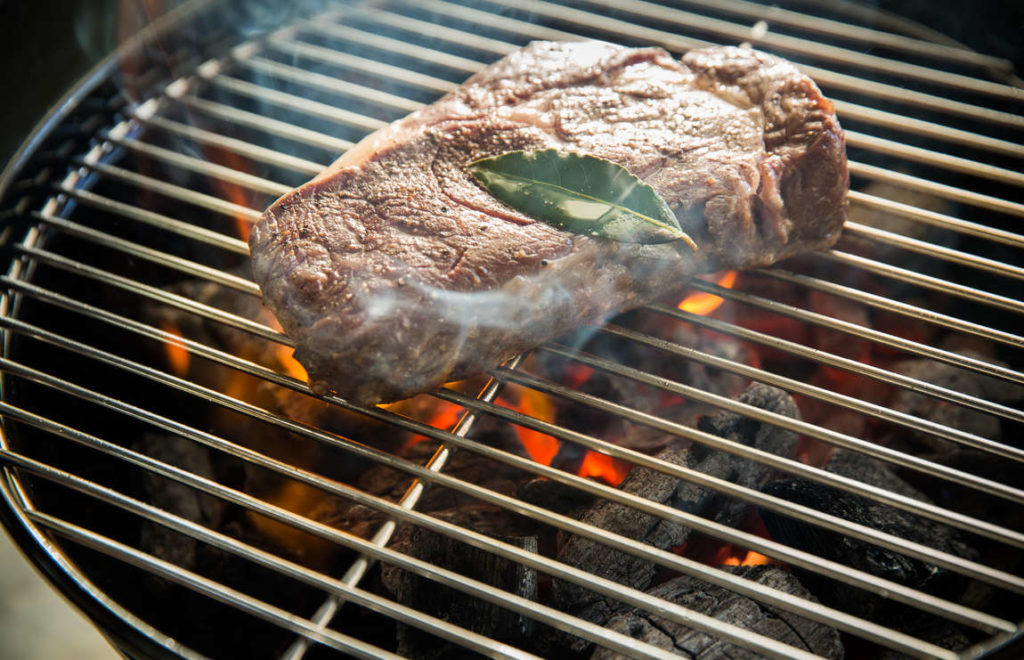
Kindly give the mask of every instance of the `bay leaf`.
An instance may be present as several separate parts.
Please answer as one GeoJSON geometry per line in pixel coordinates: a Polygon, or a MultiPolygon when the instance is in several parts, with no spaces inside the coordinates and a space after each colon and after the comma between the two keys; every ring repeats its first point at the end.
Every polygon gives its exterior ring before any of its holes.
{"type": "Polygon", "coordinates": [[[618,164],[595,156],[552,149],[530,151],[514,151],[473,161],[465,167],[481,185],[502,202],[531,217],[561,229],[619,241],[649,244],[664,243],[681,240],[697,251],[697,246],[683,231],[675,215],[656,191],[618,164]]]}

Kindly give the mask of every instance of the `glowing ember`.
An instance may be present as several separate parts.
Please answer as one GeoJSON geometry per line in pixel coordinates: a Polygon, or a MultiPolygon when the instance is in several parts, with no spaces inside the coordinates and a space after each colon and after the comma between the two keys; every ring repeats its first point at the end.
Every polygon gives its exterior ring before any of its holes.
{"type": "Polygon", "coordinates": [[[738,556],[734,556],[727,559],[723,562],[723,565],[758,565],[776,563],[774,560],[762,554],[752,551],[748,551],[746,555],[742,557],[738,556]]]}
{"type": "MultiPolygon", "coordinates": [[[[700,315],[707,315],[716,310],[724,301],[722,298],[705,292],[694,292],[684,298],[677,306],[680,310],[700,315]]],[[[719,285],[726,288],[732,288],[735,284],[738,275],[737,271],[731,270],[726,272],[715,282],[719,285]]]]}
{"type": "Polygon", "coordinates": [[[588,366],[579,364],[571,364],[567,369],[566,385],[574,389],[578,389],[594,374],[594,369],[588,366]]]}
{"type": "MultiPolygon", "coordinates": [[[[186,376],[190,367],[191,357],[190,353],[187,348],[179,344],[168,341],[164,343],[164,347],[169,365],[173,373],[180,377],[186,376]]],[[[161,329],[179,338],[183,338],[181,331],[173,324],[168,321],[161,321],[160,324],[161,329]]]]}
{"type": "Polygon", "coordinates": [[[618,486],[629,473],[632,467],[628,462],[594,451],[587,451],[579,468],[578,475],[584,477],[595,477],[603,480],[613,486],[618,486]]]}

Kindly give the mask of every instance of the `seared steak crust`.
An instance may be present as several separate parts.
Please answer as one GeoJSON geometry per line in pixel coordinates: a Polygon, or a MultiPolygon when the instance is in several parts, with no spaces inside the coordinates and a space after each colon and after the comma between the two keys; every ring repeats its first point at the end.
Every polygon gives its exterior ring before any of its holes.
{"type": "Polygon", "coordinates": [[[843,135],[832,108],[813,83],[786,61],[748,49],[716,48],[690,52],[679,62],[659,48],[629,49],[602,42],[562,43],[536,42],[492,65],[440,100],[366,138],[315,179],[276,201],[251,233],[252,267],[266,302],[297,346],[296,357],[309,371],[311,387],[320,392],[332,390],[354,402],[373,403],[402,398],[492,366],[510,356],[578,326],[595,322],[681,287],[696,272],[768,264],[797,252],[829,246],[836,240],[846,216],[848,178],[843,135]],[[534,220],[502,204],[474,182],[463,167],[472,160],[513,150],[541,148],[580,151],[615,161],[655,187],[700,247],[696,253],[683,243],[652,245],[628,244],[566,232],[534,220]]]}

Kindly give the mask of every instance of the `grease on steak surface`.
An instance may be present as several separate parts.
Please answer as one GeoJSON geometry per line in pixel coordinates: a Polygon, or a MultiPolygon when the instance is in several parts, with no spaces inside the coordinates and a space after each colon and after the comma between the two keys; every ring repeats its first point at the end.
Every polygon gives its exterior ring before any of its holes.
{"type": "Polygon", "coordinates": [[[837,239],[847,212],[848,176],[843,135],[831,106],[811,81],[788,62],[753,50],[724,47],[692,51],[678,61],[659,48],[630,49],[602,42],[535,42],[485,69],[439,101],[367,137],[312,181],[282,197],[267,210],[250,236],[253,272],[266,302],[297,346],[296,357],[307,369],[315,392],[333,391],[354,402],[367,404],[399,399],[491,367],[506,358],[581,325],[590,324],[680,288],[697,272],[768,264],[797,252],[830,246],[837,239]],[[544,148],[583,152],[614,161],[654,187],[700,247],[696,254],[683,242],[655,245],[623,243],[562,231],[521,214],[492,197],[464,170],[468,162],[513,150],[544,148]]]}

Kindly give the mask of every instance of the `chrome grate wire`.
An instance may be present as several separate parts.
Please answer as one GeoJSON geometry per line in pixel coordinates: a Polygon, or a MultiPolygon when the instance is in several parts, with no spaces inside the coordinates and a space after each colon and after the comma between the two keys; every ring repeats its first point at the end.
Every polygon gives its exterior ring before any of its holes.
{"type": "MultiPolygon", "coordinates": [[[[0,326],[9,342],[0,363],[5,378],[4,493],[25,523],[195,591],[295,635],[284,658],[329,648],[360,657],[389,657],[389,650],[332,627],[341,607],[365,608],[477,653],[498,657],[529,657],[520,649],[386,598],[362,586],[373,563],[383,562],[630,656],[669,657],[663,650],[388,547],[400,524],[418,526],[771,657],[809,657],[802,651],[416,509],[427,488],[443,488],[808,618],[832,625],[847,635],[918,657],[970,657],[1020,634],[1021,613],[994,615],[618,489],[480,441],[474,436],[484,424],[522,428],[693,483],[720,494],[928,562],[1006,593],[1024,594],[1024,577],[827,514],[621,446],[597,434],[535,417],[500,403],[510,386],[657,431],[937,521],[1019,553],[1024,531],[943,505],[923,501],[714,435],[616,399],[557,382],[527,358],[496,368],[473,393],[446,387],[430,396],[462,411],[452,428],[436,428],[412,412],[358,407],[336,397],[316,397],[303,381],[277,367],[224,350],[209,336],[177,334],[124,307],[167,310],[217,328],[230,328],[265,346],[292,347],[288,337],[262,321],[167,288],[166,283],[191,279],[212,283],[250,300],[260,292],[236,265],[248,252],[233,223],[257,221],[267,202],[313,175],[366,134],[455,88],[460,80],[533,39],[605,38],[625,43],[661,45],[676,54],[705,44],[745,42],[792,58],[832,96],[849,132],[853,208],[877,210],[930,229],[919,238],[852,221],[836,249],[758,272],[763,279],[839,298],[852,305],[997,345],[1013,362],[966,354],[749,291],[696,280],[689,289],[722,297],[725,310],[752,310],[908,357],[926,358],[1014,386],[1024,383],[1017,321],[1023,237],[1016,229],[1020,203],[1024,90],[980,77],[991,71],[1011,72],[1006,61],[864,27],[842,32],[863,50],[829,44],[846,25],[744,1],[655,3],[592,0],[563,4],[533,0],[390,0],[346,5],[237,46],[166,86],[162,94],[125,108],[123,120],[105,128],[32,216],[34,225],[15,247],[0,326]],[[752,582],[684,556],[648,546],[449,473],[458,451],[698,530],[703,534],[980,631],[980,642],[959,654],[877,623],[752,582]],[[61,421],[43,393],[32,408],[7,400],[23,383],[82,402],[100,414],[163,431],[379,514],[383,521],[367,539],[61,421]],[[21,426],[60,438],[126,469],[150,472],[352,551],[358,558],[336,573],[290,559],[153,505],[14,442],[21,426]],[[313,588],[324,600],[313,612],[293,612],[48,510],[33,499],[28,477],[52,483],[170,529],[313,588]],[[384,497],[247,445],[245,437],[203,427],[97,386],[89,373],[65,375],[32,361],[29,345],[104,367],[195,407],[222,410],[257,425],[405,475],[409,483],[398,498],[384,497]],[[177,346],[219,373],[240,374],[273,389],[436,443],[437,449],[421,462],[375,446],[371,435],[339,434],[191,377],[177,376],[151,354],[161,344],[177,346]],[[925,194],[963,206],[939,211],[864,190],[871,183],[925,194]],[[122,352],[74,333],[79,318],[148,348],[122,352]],[[79,288],[118,292],[108,301],[79,299],[39,273],[58,273],[79,288]],[[868,276],[934,296],[886,296],[854,286],[868,276]],[[907,61],[863,52],[874,45],[907,56],[907,61]],[[139,262],[157,269],[159,279],[139,278],[139,262]],[[39,309],[47,310],[66,325],[49,328],[39,309]],[[788,35],[787,28],[820,32],[820,39],[788,35]],[[856,240],[871,245],[873,257],[860,255],[856,240]],[[880,157],[914,173],[877,165],[880,157]],[[952,146],[968,149],[968,157],[946,153],[952,146]]],[[[542,346],[534,353],[785,429],[826,445],[854,450],[916,475],[984,494],[1019,514],[1024,497],[1020,487],[819,424],[793,419],[605,356],[578,351],[568,339],[542,346]]],[[[648,328],[612,323],[595,334],[777,387],[836,410],[942,440],[1021,467],[1023,448],[662,336],[648,328]]],[[[1024,422],[1020,407],[954,389],[716,316],[699,315],[657,302],[644,313],[724,335],[880,387],[894,387],[984,415],[1010,430],[1024,422]]]]}

